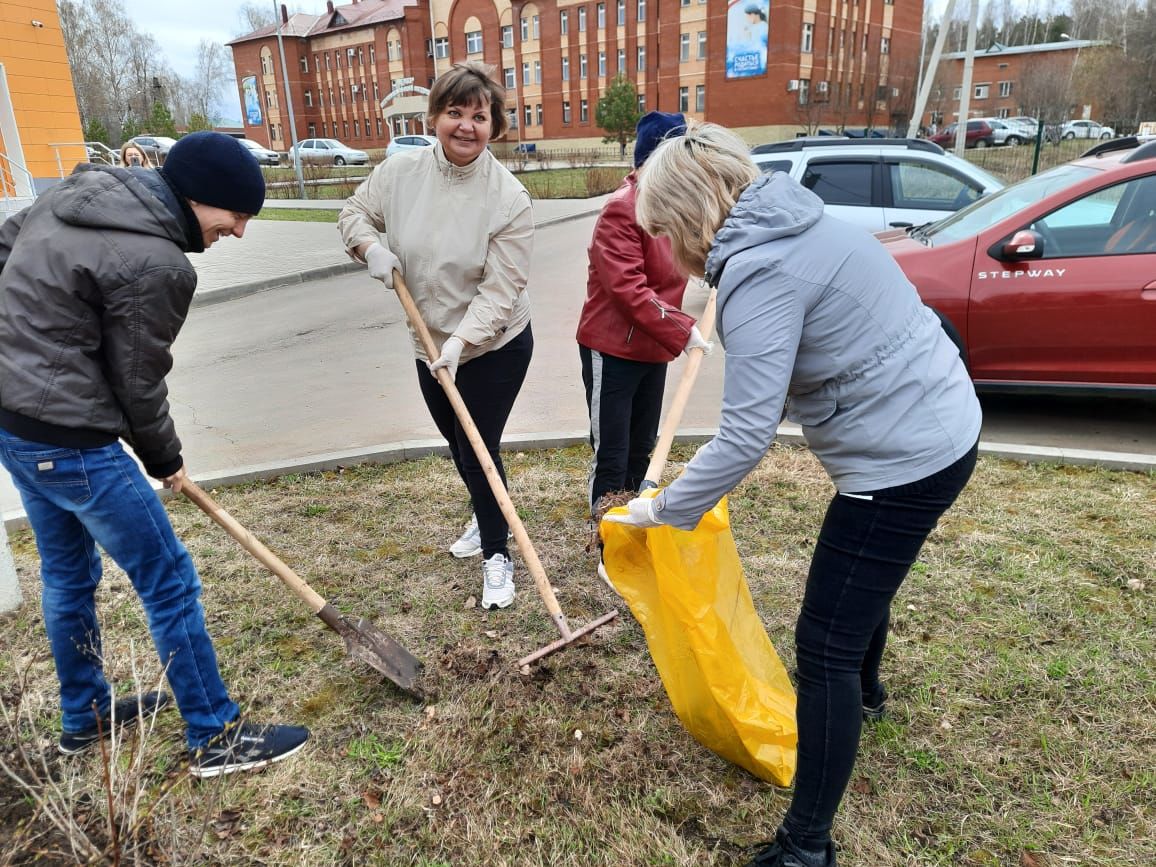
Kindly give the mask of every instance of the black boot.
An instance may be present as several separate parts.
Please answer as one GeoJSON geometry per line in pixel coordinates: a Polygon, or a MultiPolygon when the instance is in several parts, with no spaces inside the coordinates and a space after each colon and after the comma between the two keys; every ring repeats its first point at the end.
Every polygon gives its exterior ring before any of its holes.
{"type": "Polygon", "coordinates": [[[784,828],[780,827],[777,831],[775,840],[757,853],[747,867],[836,867],[836,857],[833,843],[828,842],[825,849],[817,851],[802,849],[793,842],[784,828]]]}

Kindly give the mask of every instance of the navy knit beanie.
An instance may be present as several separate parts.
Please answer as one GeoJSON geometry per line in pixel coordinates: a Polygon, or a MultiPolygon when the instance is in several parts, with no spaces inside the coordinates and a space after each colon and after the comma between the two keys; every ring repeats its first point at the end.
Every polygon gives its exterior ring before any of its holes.
{"type": "Polygon", "coordinates": [[[682,114],[651,111],[642,116],[638,122],[636,130],[636,142],[634,152],[634,168],[640,167],[664,138],[683,135],[686,131],[686,120],[682,114]]]}
{"type": "Polygon", "coordinates": [[[187,199],[207,205],[254,216],[261,210],[265,197],[265,181],[261,169],[254,156],[233,137],[218,132],[202,131],[185,135],[173,145],[160,170],[178,192],[187,199]]]}

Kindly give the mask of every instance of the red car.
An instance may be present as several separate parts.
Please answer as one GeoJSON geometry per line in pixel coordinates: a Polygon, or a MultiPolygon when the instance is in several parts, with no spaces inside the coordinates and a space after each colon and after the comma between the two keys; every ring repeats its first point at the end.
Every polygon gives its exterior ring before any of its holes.
{"type": "Polygon", "coordinates": [[[1042,389],[1098,389],[1156,392],[1156,140],[1142,143],[1133,137],[1097,144],[1081,158],[996,191],[943,220],[912,229],[878,234],[927,304],[946,319],[945,326],[960,346],[976,385],[1042,389]]]}
{"type": "MultiPolygon", "coordinates": [[[[986,120],[968,120],[965,136],[965,148],[981,148],[995,146],[995,132],[986,120]]],[[[952,123],[928,139],[946,149],[954,148],[955,143],[957,124],[952,123]]]]}

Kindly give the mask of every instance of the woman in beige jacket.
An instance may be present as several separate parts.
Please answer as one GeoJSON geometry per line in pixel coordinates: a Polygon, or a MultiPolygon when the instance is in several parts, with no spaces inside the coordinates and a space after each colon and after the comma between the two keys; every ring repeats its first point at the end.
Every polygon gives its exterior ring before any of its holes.
{"type": "Polygon", "coordinates": [[[504,427],[524,379],[534,347],[526,289],[534,228],[529,193],[491,154],[486,145],[506,131],[505,90],[490,78],[491,67],[467,61],[438,78],[430,92],[427,121],[439,141],[432,147],[398,153],[379,165],[348,200],[339,218],[339,229],[350,256],[367,263],[370,274],[392,288],[394,270],[401,272],[442,355],[429,360],[413,334],[419,387],[435,423],[448,442],[452,457],[472,499],[474,515],[462,536],[449,549],[458,558],[483,554],[483,608],[505,608],[514,600],[513,566],[508,553],[508,528],[481,467],[433,371],[448,368],[504,482],[499,449],[504,427]]]}

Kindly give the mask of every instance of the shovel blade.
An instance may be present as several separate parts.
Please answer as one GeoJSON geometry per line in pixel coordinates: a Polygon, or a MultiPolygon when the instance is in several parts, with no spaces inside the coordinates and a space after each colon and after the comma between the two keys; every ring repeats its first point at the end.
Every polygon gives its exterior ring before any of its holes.
{"type": "Polygon", "coordinates": [[[343,637],[348,655],[377,670],[404,691],[419,699],[424,699],[424,694],[418,684],[422,663],[394,639],[367,619],[361,618],[355,623],[327,604],[317,615],[343,637]]]}

